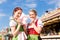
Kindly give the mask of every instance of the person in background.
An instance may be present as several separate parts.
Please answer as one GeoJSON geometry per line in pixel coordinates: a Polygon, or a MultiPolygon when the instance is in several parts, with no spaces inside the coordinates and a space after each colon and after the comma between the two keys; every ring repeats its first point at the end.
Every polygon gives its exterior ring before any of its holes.
{"type": "Polygon", "coordinates": [[[41,20],[37,18],[37,14],[36,10],[33,9],[29,11],[29,16],[31,20],[31,21],[28,25],[28,40],[41,40],[40,35],[41,32],[43,27],[43,24],[41,20]]]}
{"type": "Polygon", "coordinates": [[[9,28],[4,29],[6,30],[6,34],[4,35],[5,39],[6,40],[10,39],[9,38],[9,33],[10,35],[9,31],[9,28]]]}
{"type": "Polygon", "coordinates": [[[13,11],[13,14],[11,18],[10,16],[10,23],[9,23],[11,30],[11,32],[13,36],[12,40],[26,40],[27,39],[26,35],[24,31],[26,31],[26,24],[25,26],[26,22],[25,23],[26,18],[25,15],[21,12],[23,11],[20,7],[16,7],[13,11]]]}

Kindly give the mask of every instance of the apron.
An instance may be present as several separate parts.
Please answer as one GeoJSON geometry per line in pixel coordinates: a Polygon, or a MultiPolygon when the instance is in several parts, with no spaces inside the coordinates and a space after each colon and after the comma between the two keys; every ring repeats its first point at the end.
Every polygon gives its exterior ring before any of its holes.
{"type": "MultiPolygon", "coordinates": [[[[20,30],[18,31],[20,31],[17,36],[12,38],[12,40],[23,40],[27,39],[27,37],[24,31],[23,25],[21,25],[20,30]]],[[[18,25],[18,23],[16,26],[17,29],[18,25]]]]}
{"type": "MultiPolygon", "coordinates": [[[[34,28],[29,28],[28,29],[28,39],[26,40],[41,40],[40,35],[40,34],[35,31],[34,28]]],[[[36,20],[35,24],[37,27],[37,21],[39,20],[36,20]]],[[[29,27],[29,25],[27,26],[29,27]]]]}

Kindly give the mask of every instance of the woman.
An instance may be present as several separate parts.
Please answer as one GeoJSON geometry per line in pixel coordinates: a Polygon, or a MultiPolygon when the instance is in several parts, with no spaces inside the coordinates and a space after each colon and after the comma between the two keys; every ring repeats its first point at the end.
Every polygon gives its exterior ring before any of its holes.
{"type": "Polygon", "coordinates": [[[29,11],[29,16],[31,20],[31,21],[28,25],[28,40],[40,40],[39,36],[40,36],[41,31],[43,27],[43,23],[42,22],[40,19],[38,21],[37,14],[36,10],[33,9],[29,11]]]}
{"type": "Polygon", "coordinates": [[[11,31],[13,35],[13,36],[12,40],[25,40],[26,36],[24,31],[26,30],[26,27],[24,23],[23,24],[24,20],[24,16],[22,12],[22,9],[20,7],[16,7],[13,12],[13,16],[9,19],[11,19],[10,22],[11,31]]]}

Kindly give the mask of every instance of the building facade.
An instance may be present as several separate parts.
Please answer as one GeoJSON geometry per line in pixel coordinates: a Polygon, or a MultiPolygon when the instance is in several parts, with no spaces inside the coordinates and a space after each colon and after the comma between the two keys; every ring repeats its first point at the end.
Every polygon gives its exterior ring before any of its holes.
{"type": "Polygon", "coordinates": [[[46,12],[43,16],[42,14],[41,20],[43,21],[44,25],[43,29],[41,33],[41,36],[42,40],[60,40],[60,8],[56,9],[52,11],[46,11],[46,12]]]}

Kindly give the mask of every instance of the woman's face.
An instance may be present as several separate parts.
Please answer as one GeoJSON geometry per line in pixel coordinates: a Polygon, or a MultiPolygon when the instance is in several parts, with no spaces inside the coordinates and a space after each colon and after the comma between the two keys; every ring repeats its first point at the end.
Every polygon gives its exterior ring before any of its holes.
{"type": "Polygon", "coordinates": [[[19,10],[15,12],[14,11],[14,16],[15,18],[19,18],[21,16],[22,12],[23,11],[19,10]]]}
{"type": "Polygon", "coordinates": [[[30,13],[29,11],[29,15],[32,21],[33,21],[36,17],[35,13],[31,11],[30,13]]]}

